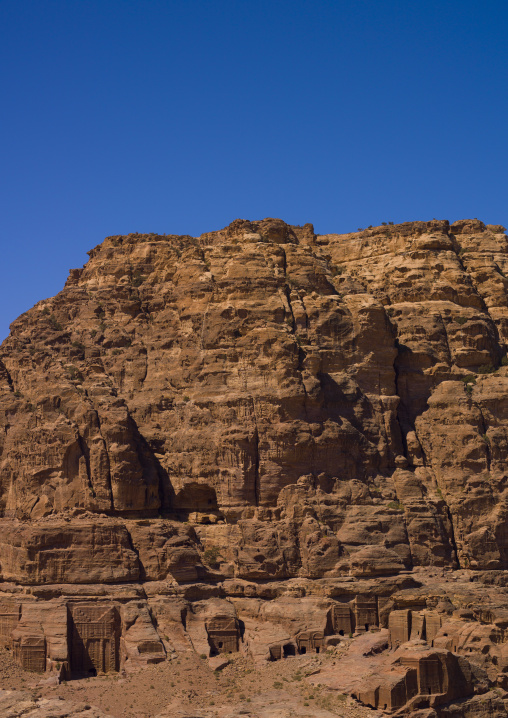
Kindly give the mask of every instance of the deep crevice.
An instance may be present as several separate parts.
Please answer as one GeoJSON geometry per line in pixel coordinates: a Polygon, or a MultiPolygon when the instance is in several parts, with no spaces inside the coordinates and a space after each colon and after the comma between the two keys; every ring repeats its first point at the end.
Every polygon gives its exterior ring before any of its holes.
{"type": "Polygon", "coordinates": [[[254,433],[254,441],[255,457],[254,472],[254,491],[255,505],[259,507],[260,501],[260,490],[259,461],[259,435],[257,425],[256,425],[254,433]]]}
{"type": "Polygon", "coordinates": [[[0,376],[3,374],[12,392],[13,390],[14,392],[14,384],[11,376],[7,368],[2,360],[0,358],[0,376]]]}
{"type": "Polygon", "coordinates": [[[77,433],[78,437],[78,441],[82,455],[84,456],[85,460],[87,475],[88,484],[93,498],[96,498],[96,494],[93,485],[91,475],[90,463],[89,456],[89,450],[83,437],[78,428],[77,433]]]}

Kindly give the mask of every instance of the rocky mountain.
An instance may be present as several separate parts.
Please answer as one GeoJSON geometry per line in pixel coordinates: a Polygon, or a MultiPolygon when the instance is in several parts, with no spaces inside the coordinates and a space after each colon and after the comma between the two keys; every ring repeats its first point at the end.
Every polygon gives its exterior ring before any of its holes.
{"type": "MultiPolygon", "coordinates": [[[[72,269],[63,291],[18,317],[0,350],[0,585],[11,608],[20,594],[39,604],[78,605],[77,596],[93,602],[101,596],[122,605],[120,663],[140,661],[139,641],[153,641],[148,654],[171,653],[146,610],[146,635],[129,643],[129,601],[156,601],[160,616],[188,601],[184,611],[201,618],[202,635],[189,641],[212,646],[210,615],[227,619],[250,654],[268,656],[274,630],[258,650],[243,631],[263,605],[268,625],[272,601],[288,595],[326,597],[326,606],[298,603],[296,625],[285,627],[288,641],[311,622],[327,635],[333,634],[333,600],[352,607],[354,621],[388,628],[390,611],[397,609],[396,593],[423,585],[421,576],[449,569],[466,581],[494,583],[502,587],[470,600],[499,602],[508,562],[508,240],[503,227],[475,220],[414,222],[376,227],[349,234],[316,235],[311,224],[296,228],[274,218],[260,221],[237,220],[224,229],[197,237],[135,234],[109,237],[92,251],[84,269],[72,269]],[[363,596],[376,601],[376,619],[363,621],[356,606],[363,596]],[[261,604],[235,606],[248,598],[261,604]]],[[[72,670],[72,646],[67,656],[53,661],[72,670]]],[[[415,605],[420,611],[430,607],[421,595],[415,605]]],[[[451,611],[473,606],[461,598],[451,611]]],[[[190,622],[182,621],[178,630],[188,634],[190,622]]]]}

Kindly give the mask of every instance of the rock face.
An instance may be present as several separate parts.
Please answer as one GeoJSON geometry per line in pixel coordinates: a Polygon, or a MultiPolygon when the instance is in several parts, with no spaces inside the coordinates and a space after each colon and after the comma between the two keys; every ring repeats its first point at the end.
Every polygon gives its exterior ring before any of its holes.
{"type": "MultiPolygon", "coordinates": [[[[286,580],[299,597],[298,581],[367,581],[366,601],[400,589],[396,579],[422,567],[501,572],[508,569],[508,359],[508,241],[503,228],[474,220],[417,222],[378,227],[347,235],[316,235],[311,224],[294,228],[275,218],[256,222],[237,220],[223,230],[199,236],[133,235],[110,237],[92,251],[84,269],[72,270],[63,291],[17,318],[0,350],[0,569],[4,592],[61,602],[70,617],[68,595],[102,596],[119,610],[118,662],[166,654],[147,611],[148,598],[177,641],[185,641],[187,613],[198,644],[221,652],[209,626],[222,626],[227,645],[241,645],[248,621],[260,621],[258,602],[278,597],[286,580]],[[246,602],[244,619],[235,614],[190,604],[223,599],[246,602]],[[159,598],[172,594],[171,609],[159,598]]],[[[330,605],[318,621],[304,618],[292,627],[282,617],[254,641],[256,656],[299,649],[298,634],[311,631],[308,645],[325,647],[333,612],[330,605]]],[[[363,594],[358,589],[338,599],[341,604],[363,594]]],[[[388,625],[388,613],[374,625],[388,625]]]]}

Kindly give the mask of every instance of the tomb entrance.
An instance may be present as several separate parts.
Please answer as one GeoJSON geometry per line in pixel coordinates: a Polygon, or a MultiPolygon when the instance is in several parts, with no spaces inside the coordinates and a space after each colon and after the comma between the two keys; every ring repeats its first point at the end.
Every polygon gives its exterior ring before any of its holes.
{"type": "Polygon", "coordinates": [[[216,616],[206,622],[206,627],[211,656],[217,655],[221,653],[233,653],[238,651],[239,637],[239,628],[236,618],[229,616],[216,616]]]}
{"type": "Polygon", "coordinates": [[[94,676],[98,674],[118,671],[120,625],[118,612],[115,606],[106,606],[98,604],[76,604],[69,607],[70,618],[69,627],[71,671],[75,673],[84,673],[90,676],[94,676]]]}

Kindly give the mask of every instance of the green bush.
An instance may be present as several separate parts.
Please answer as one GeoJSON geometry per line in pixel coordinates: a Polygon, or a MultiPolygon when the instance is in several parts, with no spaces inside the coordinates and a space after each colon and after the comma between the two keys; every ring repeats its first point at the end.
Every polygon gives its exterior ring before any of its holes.
{"type": "Polygon", "coordinates": [[[391,501],[387,506],[388,508],[393,509],[397,511],[402,511],[404,510],[403,506],[400,502],[396,501],[391,501]]]}
{"type": "Polygon", "coordinates": [[[55,331],[62,331],[63,328],[61,324],[57,321],[55,317],[51,314],[49,317],[49,321],[52,327],[55,331]]]}
{"type": "Polygon", "coordinates": [[[205,550],[203,557],[204,562],[209,565],[213,567],[218,565],[221,551],[219,547],[215,546],[205,550]]]}
{"type": "Polygon", "coordinates": [[[145,278],[138,269],[133,273],[132,280],[132,284],[134,287],[138,287],[144,282],[145,278]]]}
{"type": "Polygon", "coordinates": [[[73,366],[69,366],[65,368],[69,377],[71,381],[83,381],[84,377],[80,370],[73,366]]]}

